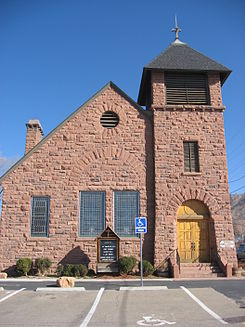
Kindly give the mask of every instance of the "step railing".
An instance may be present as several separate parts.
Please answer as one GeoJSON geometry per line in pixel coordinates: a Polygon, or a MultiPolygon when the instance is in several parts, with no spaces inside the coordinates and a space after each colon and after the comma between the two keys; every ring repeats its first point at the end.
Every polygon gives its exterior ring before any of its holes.
{"type": "Polygon", "coordinates": [[[169,255],[157,266],[155,270],[159,269],[162,267],[167,263],[168,263],[168,267],[170,275],[175,278],[179,278],[180,270],[180,258],[178,253],[178,249],[177,248],[175,249],[169,253],[169,255]]]}
{"type": "Polygon", "coordinates": [[[216,259],[219,266],[222,271],[226,277],[232,277],[232,264],[228,262],[226,262],[228,261],[217,252],[216,255],[216,259]]]}

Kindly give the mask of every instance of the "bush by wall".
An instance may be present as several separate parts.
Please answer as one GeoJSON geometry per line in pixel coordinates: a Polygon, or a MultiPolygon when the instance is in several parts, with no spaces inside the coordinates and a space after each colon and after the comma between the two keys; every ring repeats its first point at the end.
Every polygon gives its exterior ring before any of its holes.
{"type": "Polygon", "coordinates": [[[120,274],[127,274],[132,271],[136,264],[136,258],[132,257],[133,256],[128,257],[124,256],[125,257],[120,257],[118,261],[119,271],[120,274]]]}
{"type": "Polygon", "coordinates": [[[85,265],[81,264],[75,264],[74,266],[73,264],[72,272],[74,277],[83,277],[87,275],[88,271],[87,267],[85,265]]]}
{"type": "Polygon", "coordinates": [[[85,265],[81,264],[66,264],[65,266],[61,264],[57,267],[57,275],[60,276],[80,277],[83,277],[87,275],[88,271],[87,267],[85,265]]]}
{"type": "Polygon", "coordinates": [[[51,266],[52,264],[51,260],[48,258],[37,258],[35,261],[35,266],[37,269],[39,274],[41,275],[45,275],[45,274],[51,266]]]}
{"type": "MultiPolygon", "coordinates": [[[[142,261],[143,275],[146,276],[153,274],[154,270],[154,269],[151,263],[147,260],[144,260],[142,261]]],[[[140,261],[139,263],[139,271],[140,269],[140,261]]]]}
{"type": "Polygon", "coordinates": [[[32,265],[32,259],[28,258],[21,258],[17,261],[16,265],[16,269],[18,273],[18,274],[28,276],[26,275],[30,272],[32,265]]]}
{"type": "Polygon", "coordinates": [[[73,265],[71,264],[66,264],[64,267],[62,274],[62,276],[73,276],[73,272],[72,271],[73,265]]]}
{"type": "Polygon", "coordinates": [[[65,265],[59,264],[57,267],[56,272],[58,277],[59,277],[63,276],[64,266],[65,265]]]}

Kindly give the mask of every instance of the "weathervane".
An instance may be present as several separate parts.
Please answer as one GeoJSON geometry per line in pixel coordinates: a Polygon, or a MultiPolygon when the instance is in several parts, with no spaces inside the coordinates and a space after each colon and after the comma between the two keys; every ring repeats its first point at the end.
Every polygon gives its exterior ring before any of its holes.
{"type": "Polygon", "coordinates": [[[178,40],[179,38],[178,33],[182,31],[181,30],[178,26],[177,21],[177,17],[175,14],[175,28],[172,29],[172,32],[175,32],[175,40],[178,40]]]}

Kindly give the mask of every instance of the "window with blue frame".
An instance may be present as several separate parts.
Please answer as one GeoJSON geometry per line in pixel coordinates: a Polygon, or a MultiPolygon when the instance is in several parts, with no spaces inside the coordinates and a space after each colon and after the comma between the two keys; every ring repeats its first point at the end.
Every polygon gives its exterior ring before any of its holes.
{"type": "Polygon", "coordinates": [[[139,192],[135,191],[115,191],[114,194],[114,227],[115,231],[119,236],[126,237],[133,237],[137,236],[135,233],[135,219],[139,214],[139,192]]]}
{"type": "Polygon", "coordinates": [[[34,196],[36,197],[32,197],[31,208],[31,236],[34,237],[48,237],[49,219],[49,197],[45,196],[34,196]]]}
{"type": "Polygon", "coordinates": [[[105,192],[99,191],[80,191],[80,219],[79,232],[79,236],[90,237],[97,237],[101,233],[102,233],[105,227],[105,192]]]}

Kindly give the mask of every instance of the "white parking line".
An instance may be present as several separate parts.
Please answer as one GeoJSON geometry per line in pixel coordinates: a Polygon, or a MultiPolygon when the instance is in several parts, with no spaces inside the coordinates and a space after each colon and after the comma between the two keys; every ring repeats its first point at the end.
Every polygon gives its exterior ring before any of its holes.
{"type": "Polygon", "coordinates": [[[166,286],[145,286],[141,287],[140,286],[136,287],[120,287],[120,291],[155,291],[162,290],[166,290],[169,288],[166,286]]]}
{"type": "Polygon", "coordinates": [[[80,326],[81,327],[87,327],[87,326],[93,315],[99,302],[102,295],[104,291],[104,288],[101,288],[98,293],[94,302],[90,310],[84,320],[80,326]]]}
{"type": "Polygon", "coordinates": [[[184,286],[180,286],[180,288],[184,290],[193,300],[197,303],[209,314],[214,318],[220,322],[220,323],[225,324],[229,324],[225,321],[218,315],[210,309],[194,295],[186,288],[184,286]]]}
{"type": "Polygon", "coordinates": [[[1,299],[0,298],[0,302],[2,302],[13,296],[26,289],[27,288],[22,288],[14,292],[9,294],[1,299]]]}

